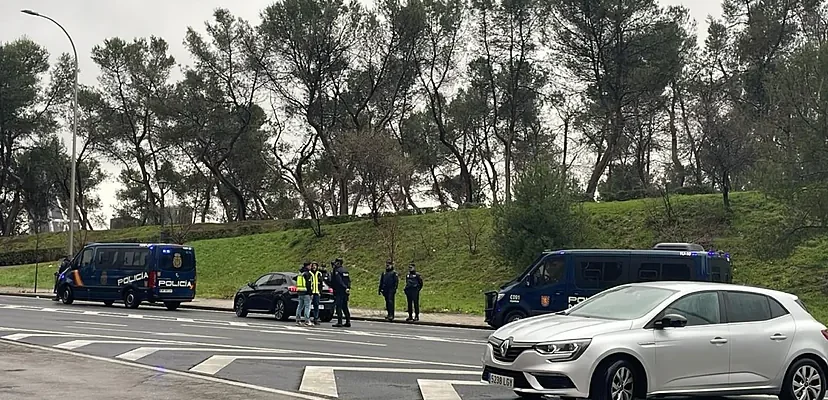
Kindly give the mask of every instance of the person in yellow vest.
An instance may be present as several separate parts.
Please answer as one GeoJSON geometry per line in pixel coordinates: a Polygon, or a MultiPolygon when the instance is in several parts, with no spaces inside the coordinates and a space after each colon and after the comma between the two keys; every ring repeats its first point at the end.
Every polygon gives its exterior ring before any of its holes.
{"type": "Polygon", "coordinates": [[[314,325],[319,325],[319,316],[320,294],[323,288],[323,276],[321,271],[320,273],[318,263],[314,261],[310,266],[310,270],[312,289],[313,322],[314,325]]]}
{"type": "Polygon", "coordinates": [[[297,284],[298,300],[296,319],[297,325],[313,325],[310,319],[310,314],[311,296],[313,289],[311,285],[312,279],[309,269],[310,262],[305,262],[299,272],[296,279],[297,284]]]}

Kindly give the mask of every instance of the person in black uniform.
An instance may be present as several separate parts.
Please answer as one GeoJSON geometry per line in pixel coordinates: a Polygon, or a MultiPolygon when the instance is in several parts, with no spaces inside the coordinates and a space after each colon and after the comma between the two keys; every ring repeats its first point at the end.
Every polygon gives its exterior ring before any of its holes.
{"type": "Polygon", "coordinates": [[[408,315],[407,322],[415,321],[419,321],[419,295],[423,285],[423,280],[420,274],[416,272],[415,265],[414,263],[409,263],[409,271],[406,277],[406,285],[404,289],[408,305],[408,315]],[[412,308],[414,315],[412,319],[412,308]]]}
{"type": "Polygon", "coordinates": [[[70,259],[68,257],[64,257],[59,266],[58,271],[55,272],[55,279],[53,291],[55,293],[55,297],[51,300],[56,301],[60,300],[59,299],[58,288],[59,279],[60,275],[64,273],[70,267],[71,263],[70,259]]]}
{"type": "Polygon", "coordinates": [[[378,293],[384,297],[386,307],[387,315],[385,319],[389,321],[393,321],[395,312],[395,300],[396,292],[398,288],[399,280],[398,276],[394,269],[393,261],[389,260],[386,263],[386,271],[380,276],[378,293]]]}
{"type": "Polygon", "coordinates": [[[351,327],[348,304],[351,286],[350,277],[348,271],[344,268],[342,259],[338,258],[334,263],[335,268],[331,278],[333,286],[336,306],[337,322],[333,327],[351,327]],[[342,323],[343,312],[345,316],[345,324],[342,323]]]}

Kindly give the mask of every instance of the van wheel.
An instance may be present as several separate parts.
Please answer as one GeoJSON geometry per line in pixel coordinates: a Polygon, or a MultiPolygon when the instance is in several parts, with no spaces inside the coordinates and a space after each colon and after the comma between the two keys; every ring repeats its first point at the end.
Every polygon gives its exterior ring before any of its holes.
{"type": "Polygon", "coordinates": [[[125,293],[123,298],[125,307],[130,309],[134,309],[138,308],[140,304],[140,300],[139,300],[137,295],[133,289],[128,289],[125,293]]]}
{"type": "Polygon", "coordinates": [[[634,400],[636,393],[640,389],[635,385],[644,384],[639,382],[635,367],[629,362],[623,359],[619,359],[607,365],[600,371],[601,365],[592,379],[590,390],[590,399],[634,400]]]}
{"type": "Polygon", "coordinates": [[[286,321],[289,319],[290,315],[287,313],[286,306],[283,300],[277,299],[275,304],[274,311],[274,315],[276,319],[282,321],[286,321]]]}
{"type": "Polygon", "coordinates": [[[814,361],[808,358],[804,358],[791,365],[786,374],[781,391],[779,395],[779,400],[819,400],[824,397],[826,390],[826,382],[825,371],[814,361]]]}
{"type": "Polygon", "coordinates": [[[164,302],[164,304],[167,309],[168,310],[173,311],[177,310],[181,303],[173,301],[174,302],[164,302]]]}
{"type": "Polygon", "coordinates": [[[237,317],[243,318],[247,316],[248,315],[248,311],[245,307],[245,303],[244,298],[243,296],[237,296],[234,302],[234,310],[237,317]]]}
{"type": "Polygon", "coordinates": [[[504,319],[504,325],[526,318],[526,313],[521,310],[514,310],[510,312],[509,312],[504,319]]]}
{"type": "Polygon", "coordinates": [[[74,294],[72,288],[66,284],[61,287],[59,294],[60,299],[63,304],[70,305],[74,302],[74,294]]]}
{"type": "Polygon", "coordinates": [[[113,306],[114,302],[113,300],[106,300],[108,301],[103,301],[104,305],[110,307],[108,306],[113,306]]]}

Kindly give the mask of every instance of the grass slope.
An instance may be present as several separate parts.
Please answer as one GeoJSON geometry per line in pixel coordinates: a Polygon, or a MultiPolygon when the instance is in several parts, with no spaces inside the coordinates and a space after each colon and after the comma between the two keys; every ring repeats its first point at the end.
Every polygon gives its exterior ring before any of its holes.
{"type": "MultiPolygon", "coordinates": [[[[511,278],[519,271],[499,260],[493,252],[491,244],[492,221],[489,209],[475,209],[395,218],[387,217],[379,228],[367,221],[324,226],[326,236],[317,239],[308,229],[294,229],[239,237],[193,241],[199,260],[199,296],[225,298],[232,296],[236,289],[266,271],[295,271],[303,260],[315,260],[326,263],[338,256],[343,258],[352,275],[354,286],[352,301],[355,306],[382,308],[382,299],[377,294],[377,280],[395,242],[395,258],[402,276],[406,263],[413,260],[426,281],[420,304],[428,311],[482,313],[483,293],[511,278]]],[[[828,236],[812,239],[786,254],[758,247],[759,238],[769,237],[774,224],[782,220],[781,208],[758,193],[736,193],[732,195],[733,214],[727,215],[722,209],[720,197],[715,195],[673,196],[667,204],[661,199],[653,199],[585,204],[590,219],[588,241],[583,247],[632,248],[648,248],[658,241],[690,241],[731,252],[734,260],[734,278],[737,282],[791,291],[803,297],[814,314],[823,321],[828,320],[828,304],[823,297],[827,276],[825,266],[828,261],[828,236]]],[[[34,278],[33,266],[0,269],[0,286],[31,286],[34,278]]],[[[52,268],[41,274],[39,285],[51,285],[52,268]]],[[[403,296],[399,293],[398,308],[402,308],[403,296]]]]}

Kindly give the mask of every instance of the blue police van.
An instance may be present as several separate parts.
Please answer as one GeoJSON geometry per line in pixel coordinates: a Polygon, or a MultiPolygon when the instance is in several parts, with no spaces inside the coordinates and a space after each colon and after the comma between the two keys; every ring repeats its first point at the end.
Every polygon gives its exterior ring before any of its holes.
{"type": "Polygon", "coordinates": [[[708,251],[698,244],[684,243],[659,243],[651,250],[580,249],[543,252],[521,275],[501,286],[499,291],[486,292],[485,322],[496,328],[526,317],[562,311],[606,289],[625,283],[655,281],[693,281],[732,282],[732,267],[729,254],[720,252],[708,251]]]}
{"type": "Polygon", "coordinates": [[[170,310],[176,310],[182,302],[192,301],[196,292],[196,258],[194,248],[187,246],[168,244],[119,243],[94,243],[85,246],[80,253],[76,255],[69,268],[60,275],[57,284],[58,298],[65,304],[72,304],[75,300],[90,301],[100,301],[107,305],[111,305],[121,300],[127,308],[137,308],[142,302],[155,303],[162,303],[170,310]]]}

